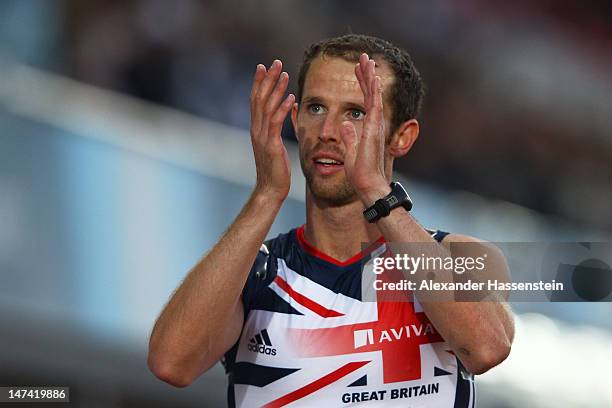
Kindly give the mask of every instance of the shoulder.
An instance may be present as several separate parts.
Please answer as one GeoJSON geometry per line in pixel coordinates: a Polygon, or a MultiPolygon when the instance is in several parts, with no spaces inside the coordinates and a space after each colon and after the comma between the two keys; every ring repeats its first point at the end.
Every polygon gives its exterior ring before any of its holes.
{"type": "Polygon", "coordinates": [[[297,240],[296,237],[296,230],[295,228],[287,232],[279,234],[276,237],[265,240],[260,248],[252,269],[251,274],[259,281],[270,283],[270,279],[273,279],[276,273],[276,263],[278,259],[291,259],[295,250],[297,240]]]}
{"type": "Polygon", "coordinates": [[[276,236],[265,241],[259,251],[266,251],[270,253],[274,254],[278,256],[286,252],[295,246],[297,240],[296,235],[297,228],[294,228],[285,233],[281,233],[276,236]]]}

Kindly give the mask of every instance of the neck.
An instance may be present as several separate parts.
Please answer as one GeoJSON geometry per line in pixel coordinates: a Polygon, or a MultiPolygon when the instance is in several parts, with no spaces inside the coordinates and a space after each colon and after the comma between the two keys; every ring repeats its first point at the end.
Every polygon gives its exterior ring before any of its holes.
{"type": "Polygon", "coordinates": [[[376,226],[367,222],[363,216],[364,207],[361,201],[357,199],[350,203],[340,206],[332,206],[315,198],[307,188],[306,199],[306,225],[304,231],[304,235],[307,242],[322,252],[341,262],[350,258],[362,251],[361,243],[371,243],[381,237],[381,233],[376,226]]]}

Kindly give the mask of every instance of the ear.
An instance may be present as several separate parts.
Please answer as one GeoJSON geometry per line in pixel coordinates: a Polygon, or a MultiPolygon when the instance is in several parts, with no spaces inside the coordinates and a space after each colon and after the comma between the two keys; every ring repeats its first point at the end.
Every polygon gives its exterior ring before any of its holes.
{"type": "Polygon", "coordinates": [[[419,133],[419,122],[415,119],[411,119],[404,122],[400,125],[391,138],[388,149],[391,156],[396,158],[406,155],[418,137],[419,133]]]}
{"type": "Polygon", "coordinates": [[[294,134],[296,135],[296,138],[298,138],[297,123],[297,117],[299,108],[299,104],[295,101],[291,110],[291,119],[294,130],[294,134]]]}

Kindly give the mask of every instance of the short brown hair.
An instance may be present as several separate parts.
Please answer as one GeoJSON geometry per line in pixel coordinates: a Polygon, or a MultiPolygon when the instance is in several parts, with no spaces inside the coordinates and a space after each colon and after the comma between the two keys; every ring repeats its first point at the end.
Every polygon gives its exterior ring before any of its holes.
{"type": "Polygon", "coordinates": [[[365,52],[372,58],[378,56],[382,57],[393,70],[395,77],[390,96],[393,108],[392,115],[392,125],[391,134],[403,122],[418,116],[424,95],[425,87],[420,74],[414,65],[408,52],[383,39],[365,35],[352,34],[327,39],[313,44],[305,51],[298,78],[298,85],[297,100],[301,102],[306,75],[313,60],[320,56],[327,56],[338,57],[351,62],[358,62],[360,55],[365,52]]]}

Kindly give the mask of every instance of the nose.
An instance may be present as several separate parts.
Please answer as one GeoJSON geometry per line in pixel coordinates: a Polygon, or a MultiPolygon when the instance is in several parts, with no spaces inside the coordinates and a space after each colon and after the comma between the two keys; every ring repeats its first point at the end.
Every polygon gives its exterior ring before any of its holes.
{"type": "Polygon", "coordinates": [[[338,131],[338,125],[333,115],[328,114],[325,118],[319,137],[320,141],[324,142],[333,143],[337,143],[341,140],[338,131]]]}

